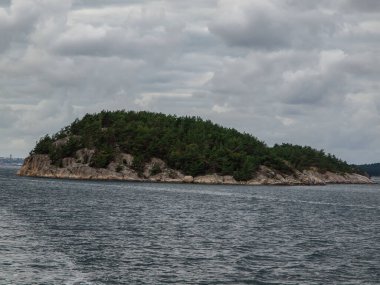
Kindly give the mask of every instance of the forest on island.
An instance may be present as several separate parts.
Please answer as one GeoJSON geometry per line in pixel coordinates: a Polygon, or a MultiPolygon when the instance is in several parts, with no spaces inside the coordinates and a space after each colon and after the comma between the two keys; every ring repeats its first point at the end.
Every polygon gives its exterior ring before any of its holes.
{"type": "Polygon", "coordinates": [[[233,175],[236,180],[250,180],[261,164],[285,173],[292,173],[294,169],[303,170],[314,166],[321,171],[346,172],[352,172],[358,170],[331,154],[327,154],[322,150],[316,150],[310,147],[287,144],[277,145],[270,147],[250,134],[241,133],[234,129],[223,127],[198,117],[179,117],[160,113],[127,111],[103,111],[96,114],[87,114],[81,119],[77,119],[71,124],[52,136],[46,135],[37,142],[30,154],[48,154],[55,165],[60,166],[64,157],[74,157],[77,151],[84,148],[95,150],[95,154],[88,163],[94,168],[105,168],[119,153],[131,153],[134,157],[132,167],[141,173],[145,163],[153,157],[161,158],[170,167],[181,171],[185,174],[193,176],[212,173],[217,173],[221,175],[233,175]]]}
{"type": "Polygon", "coordinates": [[[374,164],[369,164],[357,165],[357,169],[358,168],[364,172],[371,176],[375,176],[379,177],[380,175],[380,163],[372,163],[374,164]]]}

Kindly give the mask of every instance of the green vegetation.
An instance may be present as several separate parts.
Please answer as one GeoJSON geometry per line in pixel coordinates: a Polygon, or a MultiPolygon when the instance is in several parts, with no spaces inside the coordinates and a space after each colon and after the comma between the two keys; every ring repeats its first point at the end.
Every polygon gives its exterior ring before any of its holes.
{"type": "Polygon", "coordinates": [[[272,148],[272,152],[275,156],[280,157],[288,162],[295,168],[302,171],[311,167],[316,167],[322,172],[328,171],[337,172],[352,172],[356,170],[351,166],[337,158],[333,155],[329,154],[325,154],[324,150],[315,150],[308,146],[301,146],[289,144],[283,144],[281,145],[276,145],[272,148]]]}
{"type": "Polygon", "coordinates": [[[373,163],[375,164],[370,164],[358,165],[356,166],[357,168],[371,176],[380,176],[380,163],[373,163]]]}
{"type": "MultiPolygon", "coordinates": [[[[318,151],[308,147],[304,147],[287,144],[279,145],[270,148],[250,134],[240,133],[236,129],[225,128],[197,117],[180,117],[158,113],[126,111],[103,111],[97,114],[87,114],[81,120],[77,119],[70,125],[51,137],[47,135],[38,142],[31,154],[48,154],[55,165],[60,165],[63,157],[75,157],[75,152],[83,148],[94,149],[95,153],[90,162],[90,166],[98,168],[104,168],[120,153],[131,153],[134,157],[132,166],[139,174],[143,172],[144,164],[154,156],[165,161],[169,167],[182,171],[184,174],[193,176],[212,173],[218,173],[222,175],[232,175],[238,180],[250,180],[261,164],[282,172],[291,173],[294,168],[301,170],[312,167],[316,167],[324,171],[345,172],[350,172],[354,170],[346,163],[331,155],[327,155],[322,151],[318,151]]],[[[153,167],[152,172],[157,174],[162,170],[158,167],[153,167]]]]}
{"type": "Polygon", "coordinates": [[[161,168],[159,164],[155,163],[150,171],[150,175],[152,175],[153,176],[162,172],[161,168]]]}

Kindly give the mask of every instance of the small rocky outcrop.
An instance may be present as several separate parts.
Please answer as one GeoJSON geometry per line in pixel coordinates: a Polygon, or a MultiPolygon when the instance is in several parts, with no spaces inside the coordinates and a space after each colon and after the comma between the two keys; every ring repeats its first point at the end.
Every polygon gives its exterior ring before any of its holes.
{"type": "Polygon", "coordinates": [[[76,152],[75,158],[71,157],[63,158],[60,166],[53,165],[48,155],[32,155],[25,159],[23,166],[19,170],[18,174],[22,176],[29,176],[55,178],[78,179],[114,180],[133,181],[143,181],[160,182],[183,183],[210,184],[230,184],[253,185],[313,185],[336,184],[368,184],[373,183],[368,177],[354,173],[338,173],[328,172],[320,173],[318,169],[312,168],[301,172],[293,169],[293,173],[287,174],[269,168],[265,166],[261,166],[252,179],[248,181],[236,181],[233,176],[223,176],[216,174],[211,174],[193,177],[182,173],[176,170],[169,168],[163,160],[156,158],[152,158],[144,167],[143,173],[138,173],[132,168],[133,156],[126,153],[121,154],[105,168],[93,168],[88,164],[96,151],[88,149],[81,149],[76,152]]]}
{"type": "Polygon", "coordinates": [[[222,184],[223,182],[223,177],[216,174],[210,174],[212,175],[207,175],[199,176],[195,177],[193,182],[195,183],[208,184],[222,184]]]}
{"type": "Polygon", "coordinates": [[[183,182],[186,183],[193,183],[194,179],[194,177],[192,176],[186,176],[183,178],[183,182]]]}
{"type": "Polygon", "coordinates": [[[41,176],[50,175],[52,168],[51,161],[48,155],[34,155],[27,157],[24,161],[23,165],[18,172],[19,175],[24,176],[41,176]]]}

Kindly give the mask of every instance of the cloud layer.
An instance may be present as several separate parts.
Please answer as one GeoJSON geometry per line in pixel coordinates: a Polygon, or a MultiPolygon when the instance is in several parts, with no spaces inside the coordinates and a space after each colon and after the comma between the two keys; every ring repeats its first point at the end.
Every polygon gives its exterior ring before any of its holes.
{"type": "Polygon", "coordinates": [[[380,68],[380,1],[360,0],[316,1],[288,0],[196,0],[192,1],[52,0],[2,0],[0,4],[0,104],[0,155],[25,156],[39,137],[47,133],[54,133],[78,117],[105,109],[149,110],[181,115],[197,115],[255,135],[269,144],[288,142],[308,145],[334,153],[352,163],[380,161],[380,112],[379,80],[380,68]]]}

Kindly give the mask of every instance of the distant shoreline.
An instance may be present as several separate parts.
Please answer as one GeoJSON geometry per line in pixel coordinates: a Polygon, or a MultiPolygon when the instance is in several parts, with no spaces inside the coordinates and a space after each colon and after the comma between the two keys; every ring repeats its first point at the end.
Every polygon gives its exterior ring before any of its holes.
{"type": "Polygon", "coordinates": [[[22,158],[3,157],[0,157],[0,167],[3,168],[21,168],[24,162],[24,159],[22,158]]]}
{"type": "Polygon", "coordinates": [[[22,166],[22,164],[14,164],[16,165],[8,164],[0,164],[0,168],[5,168],[20,169],[22,166]]]}

